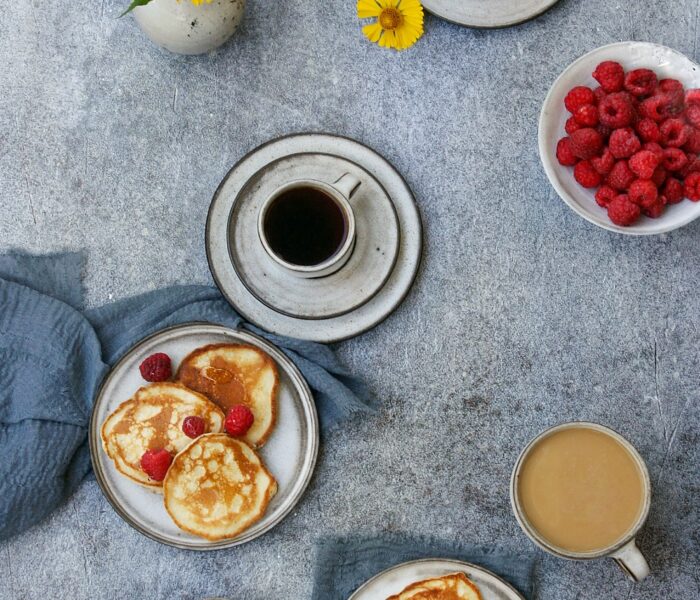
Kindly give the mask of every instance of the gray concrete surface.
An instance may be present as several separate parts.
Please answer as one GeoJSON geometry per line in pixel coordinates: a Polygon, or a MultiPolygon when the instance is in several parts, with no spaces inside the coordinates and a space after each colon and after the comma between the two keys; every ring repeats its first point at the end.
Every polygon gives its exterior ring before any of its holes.
{"type": "Polygon", "coordinates": [[[198,555],[160,546],[134,532],[115,515],[93,481],[85,483],[71,501],[46,522],[0,546],[0,598],[197,598],[218,594],[237,599],[306,598],[310,594],[313,540],[321,534],[397,530],[472,540],[515,549],[529,546],[510,512],[507,485],[511,466],[523,444],[541,429],[567,419],[589,419],[612,425],[629,438],[647,460],[655,488],[651,515],[640,541],[654,569],[645,583],[631,586],[611,561],[572,563],[541,555],[537,572],[538,600],[686,600],[700,597],[699,469],[700,311],[700,222],[659,238],[632,239],[598,229],[578,217],[555,196],[540,166],[536,146],[537,114],[550,83],[570,61],[600,44],[629,39],[660,42],[700,60],[698,0],[563,1],[539,20],[505,31],[471,31],[428,17],[425,37],[408,53],[394,54],[363,41],[351,0],[250,1],[243,28],[233,42],[215,55],[191,59],[172,56],[150,45],[131,19],[115,20],[124,3],[116,0],[56,2],[18,0],[4,3],[0,31],[0,247],[40,251],[87,248],[86,284],[91,305],[173,283],[210,282],[203,244],[204,221],[211,194],[226,171],[244,152],[273,137],[295,131],[322,130],[354,137],[384,153],[405,174],[419,201],[426,225],[425,261],[413,293],[388,321],[364,336],[338,346],[347,363],[370,382],[381,408],[377,416],[350,422],[324,438],[317,474],[301,504],[279,528],[243,548],[198,555]]]}

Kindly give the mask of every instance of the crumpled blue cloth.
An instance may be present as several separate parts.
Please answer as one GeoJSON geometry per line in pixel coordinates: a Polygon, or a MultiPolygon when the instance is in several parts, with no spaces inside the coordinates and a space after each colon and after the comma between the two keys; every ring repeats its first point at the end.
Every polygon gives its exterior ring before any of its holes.
{"type": "Polygon", "coordinates": [[[326,428],[358,411],[370,410],[370,398],[366,386],[343,367],[329,348],[320,344],[292,339],[267,333],[243,321],[216,289],[204,286],[174,287],[156,291],[83,312],[82,272],[85,258],[81,253],[65,253],[48,256],[36,256],[14,253],[0,256],[0,540],[19,533],[41,520],[70,495],[91,469],[87,433],[87,426],[95,393],[109,367],[142,338],[165,327],[192,321],[207,321],[235,328],[244,328],[262,336],[280,348],[300,369],[313,391],[322,428],[326,428]]]}

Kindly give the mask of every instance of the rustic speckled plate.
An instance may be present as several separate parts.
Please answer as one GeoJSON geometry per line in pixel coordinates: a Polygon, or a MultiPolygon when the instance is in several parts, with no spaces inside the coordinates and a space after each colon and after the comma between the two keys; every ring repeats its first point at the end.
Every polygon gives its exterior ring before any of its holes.
{"type": "Polygon", "coordinates": [[[556,4],[560,0],[423,0],[423,4],[426,10],[443,19],[465,26],[477,28],[500,28],[512,26],[528,21],[540,15],[556,4]]]}
{"type": "Polygon", "coordinates": [[[425,559],[403,563],[391,568],[377,575],[368,581],[352,594],[348,600],[386,600],[389,596],[397,594],[411,584],[420,581],[459,572],[465,573],[478,587],[484,600],[525,600],[522,595],[509,584],[493,573],[479,566],[465,562],[447,559],[425,559]]]}
{"type": "Polygon", "coordinates": [[[184,549],[211,550],[232,547],[255,539],[275,526],[294,508],[308,485],[316,463],[319,441],[318,421],[314,401],[307,384],[294,364],[277,348],[253,334],[207,323],[192,323],[165,329],[142,340],[114,366],[103,382],[96,398],[90,423],[89,438],[93,468],[102,491],[117,513],[129,524],[143,534],[164,544],[184,549]],[[213,343],[243,343],[259,347],[274,359],[278,367],[280,377],[277,424],[269,440],[259,452],[268,468],[277,480],[279,488],[262,519],[248,529],[232,539],[212,542],[180,530],[170,518],[164,507],[162,495],[139,485],[120,474],[102,447],[100,432],[103,423],[108,415],[145,383],[139,374],[139,365],[148,356],[156,352],[165,352],[171,357],[175,366],[194,349],[213,343]]]}

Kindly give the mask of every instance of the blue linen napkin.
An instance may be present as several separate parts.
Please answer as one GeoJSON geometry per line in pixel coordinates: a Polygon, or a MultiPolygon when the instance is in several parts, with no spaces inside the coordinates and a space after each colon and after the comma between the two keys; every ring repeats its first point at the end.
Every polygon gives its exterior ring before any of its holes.
{"type": "Polygon", "coordinates": [[[347,600],[355,590],[368,580],[386,569],[405,562],[427,558],[441,558],[461,560],[486,568],[510,583],[528,599],[532,598],[535,555],[531,553],[513,553],[495,547],[467,544],[462,542],[410,537],[403,534],[387,534],[378,539],[359,536],[320,539],[316,544],[315,551],[314,584],[312,600],[347,600]]]}
{"type": "Polygon", "coordinates": [[[370,410],[368,388],[343,367],[329,348],[320,344],[292,339],[267,333],[243,321],[216,289],[204,286],[174,287],[156,291],[83,312],[82,272],[85,258],[79,252],[37,257],[13,252],[0,258],[0,540],[19,533],[41,520],[71,494],[91,469],[87,433],[87,426],[95,393],[108,368],[139,340],[165,327],[192,321],[207,321],[235,328],[244,328],[264,337],[280,348],[299,368],[314,393],[322,430],[358,411],[370,410]]]}

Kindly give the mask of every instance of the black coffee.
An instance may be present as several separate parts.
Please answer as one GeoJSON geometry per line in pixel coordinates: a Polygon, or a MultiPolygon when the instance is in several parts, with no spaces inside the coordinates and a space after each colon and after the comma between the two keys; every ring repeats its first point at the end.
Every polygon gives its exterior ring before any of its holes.
{"type": "Polygon", "coordinates": [[[312,266],[320,264],[334,255],[344,243],[347,234],[345,219],[341,209],[333,198],[320,190],[310,187],[299,187],[283,193],[272,202],[266,213],[264,223],[264,232],[271,249],[286,262],[301,266],[312,266]]]}

